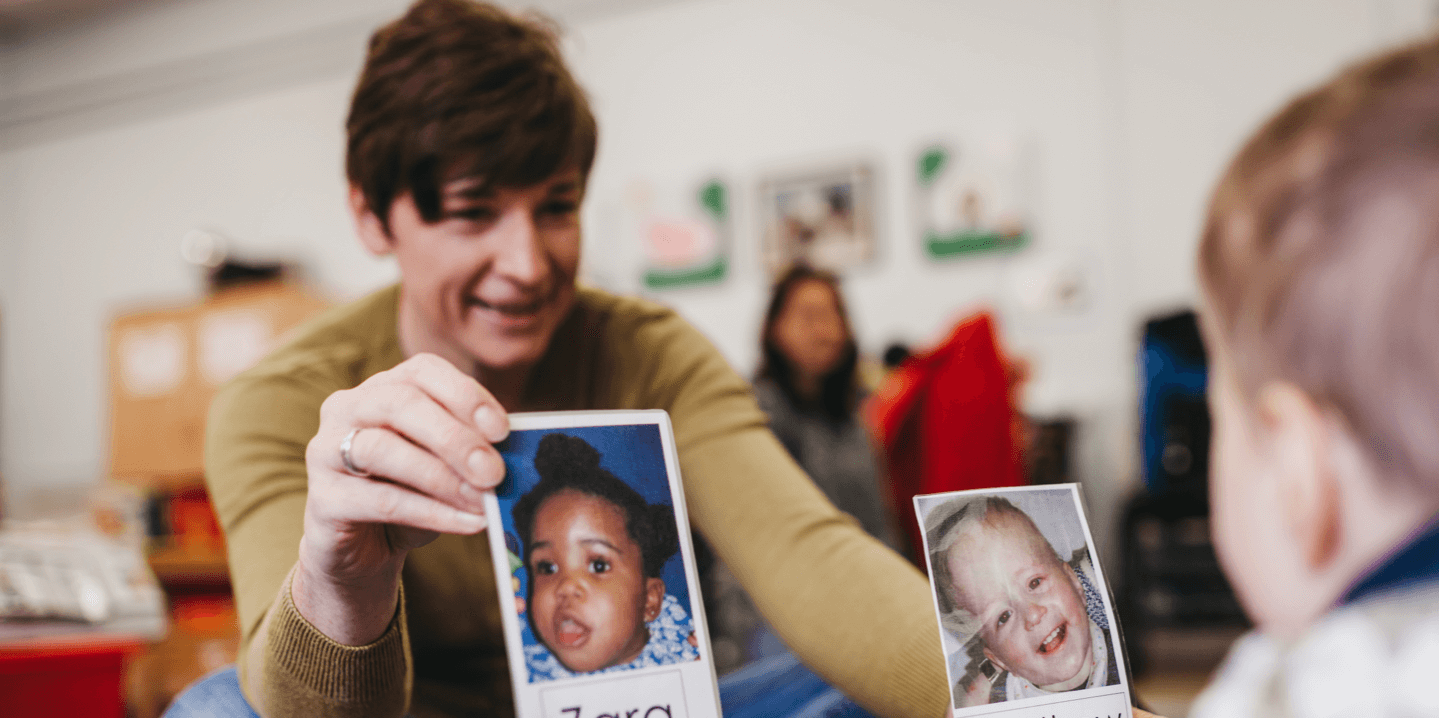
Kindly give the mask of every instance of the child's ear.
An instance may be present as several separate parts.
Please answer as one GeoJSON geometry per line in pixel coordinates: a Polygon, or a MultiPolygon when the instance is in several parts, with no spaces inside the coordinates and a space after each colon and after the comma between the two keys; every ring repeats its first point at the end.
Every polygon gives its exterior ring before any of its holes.
{"type": "Polygon", "coordinates": [[[1270,382],[1260,389],[1257,402],[1260,418],[1267,432],[1267,440],[1273,462],[1272,475],[1277,485],[1283,519],[1309,570],[1322,570],[1338,552],[1340,533],[1340,496],[1331,450],[1330,426],[1323,411],[1303,390],[1288,382],[1270,382]]]}
{"type": "Polygon", "coordinates": [[[985,656],[994,664],[1005,671],[1010,671],[1009,667],[995,654],[986,646],[982,649],[985,656]]]}
{"type": "Polygon", "coordinates": [[[385,225],[371,209],[362,189],[352,183],[349,190],[349,207],[362,245],[374,256],[384,256],[393,252],[393,239],[385,225]]]}
{"type": "Polygon", "coordinates": [[[665,594],[665,582],[659,578],[647,578],[645,587],[646,591],[644,613],[645,622],[653,621],[659,616],[665,594]]]}

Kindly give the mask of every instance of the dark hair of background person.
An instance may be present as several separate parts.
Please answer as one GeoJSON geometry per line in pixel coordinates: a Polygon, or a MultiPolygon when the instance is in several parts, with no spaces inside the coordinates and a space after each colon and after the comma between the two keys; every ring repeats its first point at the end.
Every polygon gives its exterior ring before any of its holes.
{"type": "Polygon", "coordinates": [[[369,208],[388,228],[388,213],[395,198],[410,193],[421,217],[430,224],[442,219],[443,186],[458,179],[477,180],[475,190],[529,187],[573,167],[586,179],[595,155],[598,129],[585,94],[564,64],[554,24],[537,15],[520,17],[500,8],[468,0],[419,0],[400,18],[380,28],[373,34],[347,119],[347,178],[363,192],[369,208]]]}
{"type": "Polygon", "coordinates": [[[535,518],[544,501],[561,491],[570,490],[607,501],[624,513],[627,533],[640,549],[643,569],[647,577],[658,578],[666,561],[679,550],[678,534],[672,507],[666,504],[650,504],[635,490],[600,465],[601,454],[582,438],[552,432],[541,439],[533,462],[541,480],[515,503],[512,513],[523,548],[525,565],[529,566],[535,518]]]}
{"type": "Polygon", "coordinates": [[[773,380],[789,400],[797,407],[818,406],[829,418],[841,422],[847,420],[855,411],[859,397],[857,371],[858,359],[857,346],[837,275],[802,264],[791,267],[776,280],[766,312],[761,337],[761,361],[756,378],[773,380]],[[800,396],[796,388],[792,364],[774,340],[774,328],[792,293],[802,284],[810,281],[818,281],[829,288],[844,326],[847,338],[840,361],[820,382],[820,394],[817,400],[800,396]]]}

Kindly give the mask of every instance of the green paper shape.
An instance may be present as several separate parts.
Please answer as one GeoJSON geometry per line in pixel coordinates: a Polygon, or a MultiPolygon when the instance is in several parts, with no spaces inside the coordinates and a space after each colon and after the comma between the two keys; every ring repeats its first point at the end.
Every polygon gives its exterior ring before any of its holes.
{"type": "Polygon", "coordinates": [[[647,288],[652,289],[667,289],[699,284],[706,284],[718,282],[726,276],[728,262],[724,256],[716,257],[715,261],[708,265],[690,269],[670,271],[654,269],[646,271],[644,281],[647,288]]]}
{"type": "Polygon", "coordinates": [[[922,186],[930,186],[947,164],[948,154],[943,147],[935,146],[924,151],[919,159],[918,174],[918,180],[922,186]]]}
{"type": "Polygon", "coordinates": [[[1030,234],[1026,231],[1011,235],[1005,235],[991,231],[962,230],[948,235],[942,235],[932,232],[926,233],[925,244],[927,252],[932,258],[942,259],[971,254],[990,252],[1013,251],[1020,249],[1028,244],[1030,234]]]}

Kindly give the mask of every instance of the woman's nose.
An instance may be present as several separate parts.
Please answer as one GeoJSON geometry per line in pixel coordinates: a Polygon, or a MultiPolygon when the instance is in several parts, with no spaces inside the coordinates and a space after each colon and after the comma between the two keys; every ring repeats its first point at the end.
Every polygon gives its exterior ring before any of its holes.
{"type": "Polygon", "coordinates": [[[493,267],[496,272],[519,284],[526,285],[538,283],[543,279],[548,266],[533,217],[523,208],[513,208],[502,215],[498,229],[502,234],[493,267]]]}

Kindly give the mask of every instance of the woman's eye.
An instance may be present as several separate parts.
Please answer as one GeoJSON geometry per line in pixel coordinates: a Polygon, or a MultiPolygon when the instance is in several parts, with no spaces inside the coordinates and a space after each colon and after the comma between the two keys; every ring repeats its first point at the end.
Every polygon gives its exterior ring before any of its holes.
{"type": "Polygon", "coordinates": [[[1007,611],[1002,612],[997,619],[997,626],[1003,626],[1008,622],[1012,615],[1011,611],[1005,610],[1007,611]]]}
{"type": "Polygon", "coordinates": [[[567,201],[556,201],[541,205],[539,213],[552,216],[572,214],[578,210],[578,206],[576,203],[567,201]]]}
{"type": "Polygon", "coordinates": [[[496,214],[491,208],[484,206],[470,206],[456,209],[447,213],[449,217],[458,219],[469,222],[487,222],[491,221],[495,218],[496,214]]]}
{"type": "Polygon", "coordinates": [[[539,575],[550,575],[556,573],[557,568],[555,563],[548,561],[540,561],[535,564],[535,573],[539,575]]]}
{"type": "Polygon", "coordinates": [[[596,558],[590,560],[590,570],[595,573],[602,573],[608,571],[610,568],[610,564],[606,559],[600,558],[596,558]]]}

